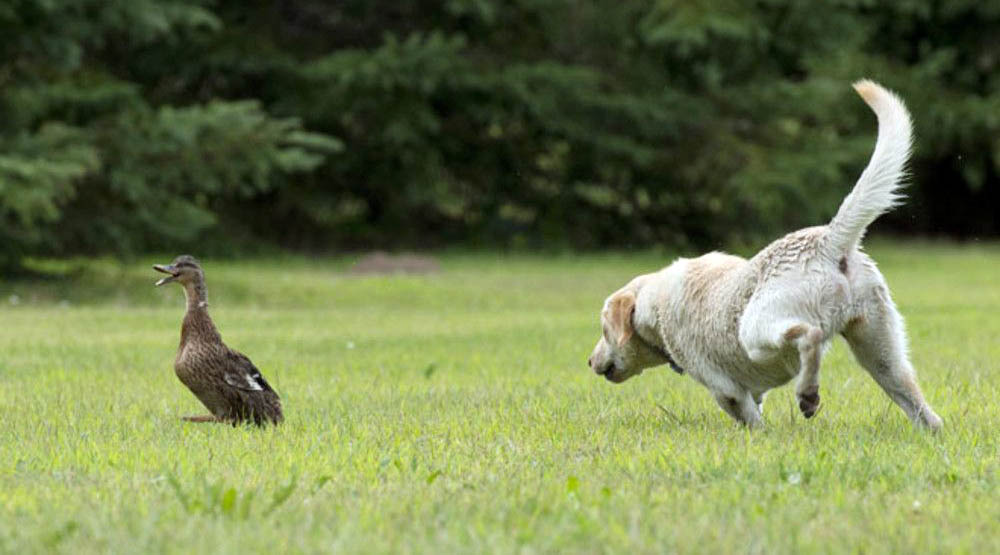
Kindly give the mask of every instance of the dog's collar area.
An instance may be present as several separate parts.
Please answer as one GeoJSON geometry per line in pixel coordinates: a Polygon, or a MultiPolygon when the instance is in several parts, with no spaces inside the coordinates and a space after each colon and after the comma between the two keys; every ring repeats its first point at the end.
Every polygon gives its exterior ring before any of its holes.
{"type": "Polygon", "coordinates": [[[666,359],[668,364],[677,374],[681,375],[685,374],[685,370],[674,360],[670,353],[665,350],[667,349],[658,349],[661,353],[666,359]]]}
{"type": "Polygon", "coordinates": [[[673,371],[680,375],[685,374],[685,370],[678,364],[665,347],[660,347],[647,340],[638,333],[634,333],[638,338],[642,342],[652,350],[663,356],[673,371]]]}

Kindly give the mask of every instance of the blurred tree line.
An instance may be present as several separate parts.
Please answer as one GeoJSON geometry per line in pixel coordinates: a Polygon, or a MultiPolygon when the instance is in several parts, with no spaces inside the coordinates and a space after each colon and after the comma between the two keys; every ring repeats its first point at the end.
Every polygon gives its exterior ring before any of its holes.
{"type": "Polygon", "coordinates": [[[1000,233],[1000,3],[963,0],[705,1],[640,0],[273,0],[1,0],[0,5],[0,262],[10,265],[26,255],[192,249],[241,250],[262,244],[309,249],[444,245],[616,247],[659,244],[692,249],[752,243],[799,226],[826,222],[867,162],[875,137],[875,120],[848,84],[867,75],[900,92],[913,110],[918,131],[909,201],[878,225],[902,231],[980,237],[1000,233]]]}

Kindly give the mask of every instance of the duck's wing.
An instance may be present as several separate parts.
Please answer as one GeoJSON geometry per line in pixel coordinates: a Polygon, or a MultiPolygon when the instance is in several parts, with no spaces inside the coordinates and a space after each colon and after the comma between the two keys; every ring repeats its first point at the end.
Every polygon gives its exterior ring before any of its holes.
{"type": "Polygon", "coordinates": [[[227,354],[227,368],[223,375],[224,381],[229,385],[238,389],[249,391],[274,391],[250,359],[241,353],[230,350],[227,354]]]}

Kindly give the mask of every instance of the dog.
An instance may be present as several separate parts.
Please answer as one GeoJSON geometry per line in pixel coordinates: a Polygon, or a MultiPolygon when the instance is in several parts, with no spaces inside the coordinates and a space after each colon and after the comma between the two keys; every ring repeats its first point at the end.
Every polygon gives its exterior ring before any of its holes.
{"type": "Polygon", "coordinates": [[[668,364],[678,373],[687,374],[709,389],[722,410],[739,422],[751,427],[761,426],[765,393],[798,377],[796,393],[800,411],[809,419],[819,410],[819,371],[822,357],[836,334],[845,337],[858,362],[916,425],[938,431],[943,423],[925,400],[907,356],[907,341],[902,318],[891,298],[886,281],[871,258],[859,249],[866,228],[879,216],[900,203],[898,191],[911,146],[912,127],[909,113],[900,97],[867,79],[852,85],[878,118],[878,134],[872,158],[828,225],[801,229],[774,241],[750,259],[715,252],[693,259],[680,258],[659,272],[638,276],[606,299],[601,314],[602,334],[587,362],[592,370],[612,383],[621,383],[651,367],[668,364]]]}

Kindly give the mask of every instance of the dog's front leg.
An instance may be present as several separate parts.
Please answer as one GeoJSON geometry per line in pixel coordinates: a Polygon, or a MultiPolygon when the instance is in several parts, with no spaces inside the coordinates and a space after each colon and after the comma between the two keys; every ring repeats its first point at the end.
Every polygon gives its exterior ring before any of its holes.
{"type": "Polygon", "coordinates": [[[757,406],[757,410],[759,414],[763,417],[763,406],[766,394],[766,392],[762,392],[753,395],[753,399],[757,406]]]}
{"type": "Polygon", "coordinates": [[[717,403],[726,413],[739,422],[751,428],[755,428],[759,427],[763,424],[761,414],[758,408],[758,405],[750,393],[746,392],[735,395],[719,392],[712,392],[717,403]]]}

